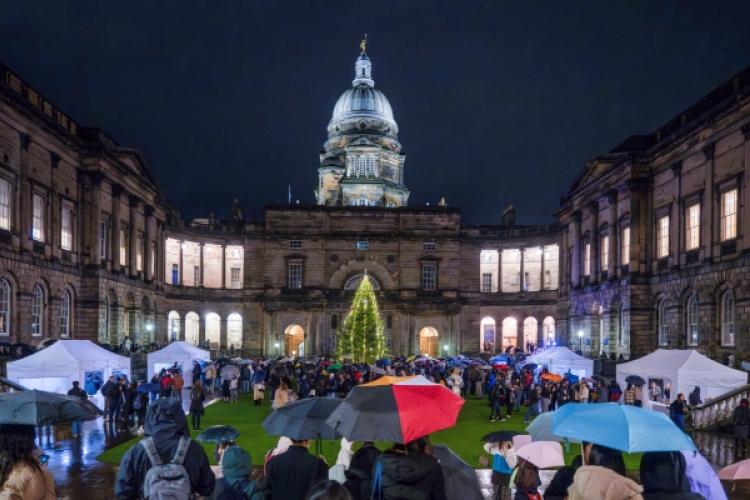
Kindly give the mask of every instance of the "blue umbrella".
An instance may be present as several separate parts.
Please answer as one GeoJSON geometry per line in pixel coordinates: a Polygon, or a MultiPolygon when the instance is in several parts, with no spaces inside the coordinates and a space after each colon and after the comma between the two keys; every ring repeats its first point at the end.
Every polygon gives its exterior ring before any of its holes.
{"type": "Polygon", "coordinates": [[[220,443],[224,441],[235,441],[240,434],[238,430],[231,426],[227,425],[217,425],[208,428],[201,432],[195,439],[202,442],[216,443],[220,443]]]}
{"type": "Polygon", "coordinates": [[[150,393],[158,393],[160,390],[160,385],[157,383],[142,383],[137,387],[136,392],[145,394],[150,393]]]}
{"type": "Polygon", "coordinates": [[[555,412],[545,412],[538,415],[525,429],[532,437],[533,441],[556,441],[560,442],[571,441],[571,440],[555,435],[552,430],[553,420],[555,412]]]}
{"type": "Polygon", "coordinates": [[[630,453],[637,452],[664,451],[694,451],[696,447],[692,440],[682,431],[663,413],[627,405],[620,405],[616,403],[584,404],[568,403],[554,413],[552,428],[553,434],[574,441],[585,441],[630,453]]]}
{"type": "Polygon", "coordinates": [[[508,363],[509,359],[506,355],[497,355],[491,358],[490,357],[489,364],[492,365],[498,363],[508,363]]]}

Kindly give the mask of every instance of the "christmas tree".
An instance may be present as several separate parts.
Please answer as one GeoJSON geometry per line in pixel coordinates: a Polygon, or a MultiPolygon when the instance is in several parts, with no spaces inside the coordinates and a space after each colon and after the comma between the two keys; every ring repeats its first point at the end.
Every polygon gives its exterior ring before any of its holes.
{"type": "Polygon", "coordinates": [[[342,359],[346,358],[355,363],[372,363],[385,355],[385,348],[383,323],[380,317],[377,300],[370,279],[365,275],[358,286],[348,315],[338,336],[337,347],[337,358],[342,359]]]}

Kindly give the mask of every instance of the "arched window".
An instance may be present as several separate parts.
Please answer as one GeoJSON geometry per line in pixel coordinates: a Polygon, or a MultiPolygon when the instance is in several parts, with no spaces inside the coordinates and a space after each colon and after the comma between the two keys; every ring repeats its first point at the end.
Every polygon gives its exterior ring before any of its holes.
{"type": "Polygon", "coordinates": [[[42,330],[44,293],[42,287],[39,285],[35,285],[33,292],[31,316],[31,332],[33,336],[39,336],[43,334],[42,330]]]}
{"type": "Polygon", "coordinates": [[[59,329],[59,334],[61,338],[67,338],[70,334],[71,305],[72,301],[70,290],[65,289],[62,294],[59,329]]]}
{"type": "Polygon", "coordinates": [[[543,323],[543,343],[546,345],[556,345],[555,332],[555,320],[550,316],[544,318],[543,323]]]}
{"type": "Polygon", "coordinates": [[[197,313],[191,311],[186,314],[185,319],[185,341],[186,341],[194,345],[199,345],[199,317],[197,313]]]}
{"type": "Polygon", "coordinates": [[[517,320],[512,317],[506,317],[502,323],[502,344],[503,352],[513,348],[517,345],[517,320]]]}
{"type": "Polygon", "coordinates": [[[667,345],[668,341],[668,330],[669,328],[666,311],[666,299],[662,299],[658,304],[657,313],[658,337],[658,341],[659,345],[667,345]]]}
{"type": "Polygon", "coordinates": [[[619,317],[618,340],[618,345],[621,347],[626,347],[629,343],[629,332],[628,319],[626,313],[625,304],[621,304],[619,310],[619,317]]]}
{"type": "MultiPolygon", "coordinates": [[[[346,290],[356,290],[365,275],[363,273],[359,273],[352,276],[347,279],[345,283],[343,288],[346,290]]],[[[372,276],[368,274],[368,278],[373,289],[373,290],[377,291],[381,289],[379,282],[372,276]]]]}
{"type": "Polygon", "coordinates": [[[173,341],[180,340],[180,316],[178,312],[173,310],[168,313],[168,320],[167,324],[168,332],[167,331],[169,342],[173,341]]]}
{"type": "Polygon", "coordinates": [[[686,334],[686,344],[689,346],[694,346],[698,345],[699,336],[698,309],[698,301],[696,296],[693,292],[687,300],[686,309],[686,325],[687,329],[686,334]]]}
{"type": "Polygon", "coordinates": [[[727,290],[722,297],[721,306],[721,317],[722,323],[721,327],[722,337],[722,346],[735,346],[735,298],[732,290],[727,290]]]}
{"type": "Polygon", "coordinates": [[[5,336],[10,335],[11,301],[11,287],[8,281],[4,279],[0,279],[0,335],[5,336]]]}
{"type": "Polygon", "coordinates": [[[535,317],[528,317],[523,321],[524,344],[523,348],[529,352],[533,351],[538,343],[538,323],[535,317]]]}
{"type": "Polygon", "coordinates": [[[227,319],[227,344],[228,348],[238,350],[242,349],[243,340],[242,321],[242,315],[235,313],[231,313],[227,319]]]}
{"type": "Polygon", "coordinates": [[[487,316],[482,319],[480,324],[481,328],[480,343],[480,352],[495,353],[496,337],[496,323],[494,318],[487,316]]]}
{"type": "Polygon", "coordinates": [[[208,313],[205,317],[205,327],[206,341],[208,342],[212,349],[218,349],[220,346],[221,321],[220,316],[216,313],[208,313]]]}

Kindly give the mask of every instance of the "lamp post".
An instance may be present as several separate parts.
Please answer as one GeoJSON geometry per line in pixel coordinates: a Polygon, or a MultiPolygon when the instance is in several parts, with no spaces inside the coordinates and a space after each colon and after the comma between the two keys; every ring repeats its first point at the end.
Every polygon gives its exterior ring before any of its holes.
{"type": "Polygon", "coordinates": [[[579,342],[581,353],[583,353],[583,338],[584,334],[583,330],[579,329],[577,333],[579,338],[579,342]]]}

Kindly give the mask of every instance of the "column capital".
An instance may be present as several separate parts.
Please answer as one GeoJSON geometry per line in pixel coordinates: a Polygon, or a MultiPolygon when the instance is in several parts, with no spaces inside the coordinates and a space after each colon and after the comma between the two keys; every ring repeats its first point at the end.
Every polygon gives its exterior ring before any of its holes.
{"type": "Polygon", "coordinates": [[[702,151],[704,155],[704,160],[708,161],[712,160],[714,158],[715,150],[715,143],[711,143],[703,148],[702,151]]]}

